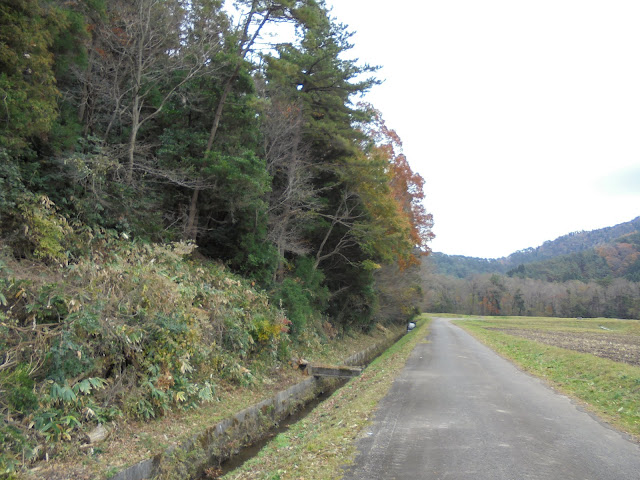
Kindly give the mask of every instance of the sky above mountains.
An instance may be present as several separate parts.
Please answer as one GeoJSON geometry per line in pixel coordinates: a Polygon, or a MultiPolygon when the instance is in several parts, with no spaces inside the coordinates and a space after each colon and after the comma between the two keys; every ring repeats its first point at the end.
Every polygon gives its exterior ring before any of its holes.
{"type": "Polygon", "coordinates": [[[381,110],[388,126],[398,131],[411,166],[426,179],[426,207],[435,216],[433,251],[486,258],[500,257],[574,231],[596,229],[628,221],[640,214],[640,63],[636,61],[640,44],[640,3],[636,1],[554,0],[521,3],[508,0],[395,1],[391,4],[377,0],[329,0],[334,16],[354,30],[352,58],[381,66],[378,76],[385,82],[372,90],[365,99],[381,110]]]}

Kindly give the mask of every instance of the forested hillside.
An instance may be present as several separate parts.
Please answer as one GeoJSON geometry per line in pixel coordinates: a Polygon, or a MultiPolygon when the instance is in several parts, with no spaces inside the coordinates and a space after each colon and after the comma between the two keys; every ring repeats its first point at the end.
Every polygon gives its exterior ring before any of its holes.
{"type": "Polygon", "coordinates": [[[487,259],[444,254],[435,252],[427,258],[426,262],[435,273],[463,278],[476,274],[495,273],[523,276],[523,272],[527,272],[524,276],[546,279],[552,281],[558,281],[574,279],[590,279],[603,278],[609,275],[615,277],[624,276],[628,273],[620,266],[635,261],[634,250],[635,241],[633,235],[640,232],[640,216],[630,221],[611,227],[590,231],[574,232],[544,243],[540,247],[524,249],[498,259],[487,259]],[[624,243],[630,245],[623,248],[624,243]],[[612,260],[616,256],[620,260],[612,260]],[[613,267],[608,270],[607,265],[613,267]]]}
{"type": "Polygon", "coordinates": [[[426,293],[424,306],[425,310],[475,314],[490,314],[553,316],[640,318],[640,217],[630,222],[599,230],[570,234],[544,244],[540,247],[515,253],[505,258],[491,260],[433,254],[423,262],[422,275],[426,293]]]}
{"type": "Polygon", "coordinates": [[[490,273],[506,273],[511,267],[504,260],[504,258],[498,259],[489,259],[474,257],[468,257],[460,255],[449,255],[438,252],[432,252],[424,262],[430,268],[435,272],[445,275],[448,275],[459,278],[465,278],[472,275],[490,273]]]}
{"type": "Polygon", "coordinates": [[[640,232],[640,217],[637,217],[630,221],[610,227],[589,231],[573,232],[551,241],[544,242],[542,246],[527,249],[513,253],[507,257],[508,263],[512,265],[525,264],[565,255],[572,254],[594,249],[602,245],[614,242],[619,238],[636,232],[640,232]]]}
{"type": "Polygon", "coordinates": [[[216,0],[4,0],[0,6],[0,404],[2,413],[0,471],[10,472],[58,450],[52,444],[72,440],[92,426],[122,417],[150,418],[213,399],[217,383],[247,384],[257,375],[251,362],[286,362],[295,345],[313,345],[350,330],[367,330],[380,320],[403,322],[414,313],[418,291],[414,273],[431,237],[432,218],[423,207],[423,179],[411,170],[400,141],[372,105],[358,103],[358,97],[378,83],[376,68],[349,58],[351,32],[328,12],[322,0],[275,0],[224,2],[216,0]],[[271,34],[282,29],[297,33],[280,44],[271,34]]]}
{"type": "Polygon", "coordinates": [[[506,272],[510,276],[524,277],[555,281],[580,280],[584,281],[617,278],[623,278],[633,281],[640,281],[640,233],[632,233],[619,238],[612,242],[601,244],[595,248],[577,253],[560,256],[537,262],[533,262],[525,265],[521,264],[516,268],[506,272]]]}

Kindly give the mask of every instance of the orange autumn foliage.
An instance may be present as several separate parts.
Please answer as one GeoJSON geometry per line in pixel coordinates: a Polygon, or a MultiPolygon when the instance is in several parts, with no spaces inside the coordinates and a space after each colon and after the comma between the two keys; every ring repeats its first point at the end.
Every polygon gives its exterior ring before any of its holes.
{"type": "MultiPolygon", "coordinates": [[[[428,244],[435,236],[432,231],[433,223],[433,215],[428,213],[424,205],[424,180],[422,176],[412,170],[406,157],[402,151],[402,142],[397,132],[387,127],[379,112],[373,109],[374,119],[366,128],[367,135],[375,140],[377,153],[386,158],[388,173],[390,177],[390,188],[392,197],[395,202],[397,215],[407,221],[410,226],[410,240],[413,246],[419,249],[421,255],[428,255],[431,251],[428,244]]],[[[402,269],[419,262],[413,254],[406,255],[399,255],[398,263],[402,269]]]]}

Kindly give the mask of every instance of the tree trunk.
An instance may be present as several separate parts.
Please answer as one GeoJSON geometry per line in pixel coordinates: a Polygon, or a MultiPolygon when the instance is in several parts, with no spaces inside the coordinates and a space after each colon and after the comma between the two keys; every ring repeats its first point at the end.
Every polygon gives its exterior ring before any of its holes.
{"type": "Polygon", "coordinates": [[[189,209],[189,214],[188,219],[183,238],[185,240],[191,240],[195,241],[197,236],[197,204],[199,193],[199,187],[195,187],[192,196],[189,209]]]}
{"type": "Polygon", "coordinates": [[[280,283],[284,275],[284,250],[281,244],[279,242],[276,246],[278,251],[277,264],[275,269],[273,273],[272,279],[274,283],[280,283]]]}
{"type": "Polygon", "coordinates": [[[90,128],[88,115],[87,113],[87,109],[92,92],[91,86],[93,79],[93,69],[95,53],[96,37],[94,36],[92,40],[92,45],[88,57],[86,73],[86,78],[84,79],[80,103],[77,114],[78,122],[82,124],[84,123],[83,136],[86,136],[90,128]]]}
{"type": "Polygon", "coordinates": [[[211,151],[219,125],[223,111],[224,105],[229,94],[230,94],[233,84],[239,73],[240,67],[240,63],[234,71],[232,75],[228,78],[224,88],[215,112],[214,119],[207,145],[205,155],[211,151]]]}
{"type": "Polygon", "coordinates": [[[128,149],[128,163],[127,167],[126,180],[128,184],[131,184],[133,179],[134,157],[137,135],[139,128],[140,110],[139,108],[140,100],[137,94],[134,99],[132,114],[131,132],[130,135],[128,149]]]}
{"type": "MultiPolygon", "coordinates": [[[[240,70],[240,65],[238,65],[231,76],[227,80],[217,106],[205,153],[205,156],[211,151],[222,115],[225,102],[231,91],[234,82],[240,70]]],[[[185,230],[185,240],[196,240],[197,229],[196,220],[197,202],[199,194],[199,189],[197,186],[193,192],[189,208],[189,212],[187,224],[185,230]]]]}
{"type": "MultiPolygon", "coordinates": [[[[140,127],[140,116],[143,100],[140,95],[143,75],[143,66],[144,48],[148,29],[145,29],[143,37],[137,39],[136,50],[134,78],[133,100],[132,111],[131,132],[129,141],[128,158],[128,165],[126,179],[128,184],[131,184],[133,179],[134,155],[137,138],[137,134],[140,127]]],[[[149,21],[147,18],[147,28],[149,21]]]]}

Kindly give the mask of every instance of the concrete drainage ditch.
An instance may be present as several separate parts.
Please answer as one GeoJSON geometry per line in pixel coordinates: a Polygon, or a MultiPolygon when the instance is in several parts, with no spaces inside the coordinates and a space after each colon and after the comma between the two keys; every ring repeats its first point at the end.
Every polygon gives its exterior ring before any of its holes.
{"type": "Polygon", "coordinates": [[[200,475],[196,480],[205,480],[220,477],[240,467],[247,461],[257,455],[268,442],[279,433],[286,432],[290,426],[305,418],[309,414],[320,404],[332,395],[332,393],[347,383],[348,379],[342,378],[336,381],[336,385],[332,385],[329,390],[322,392],[308,403],[289,415],[273,428],[262,438],[258,441],[235,452],[231,457],[225,460],[218,466],[215,459],[211,466],[216,475],[200,475]]]}
{"type": "MultiPolygon", "coordinates": [[[[280,423],[297,411],[316,399],[325,392],[332,392],[346,381],[338,378],[320,378],[312,376],[268,399],[241,411],[234,415],[210,427],[183,443],[136,464],[114,475],[110,480],[139,480],[154,479],[203,478],[204,470],[211,466],[217,467],[235,455],[243,448],[257,443],[270,436],[280,423]]],[[[399,334],[351,356],[342,363],[346,366],[366,365],[395,343],[403,334],[399,334]]]]}

